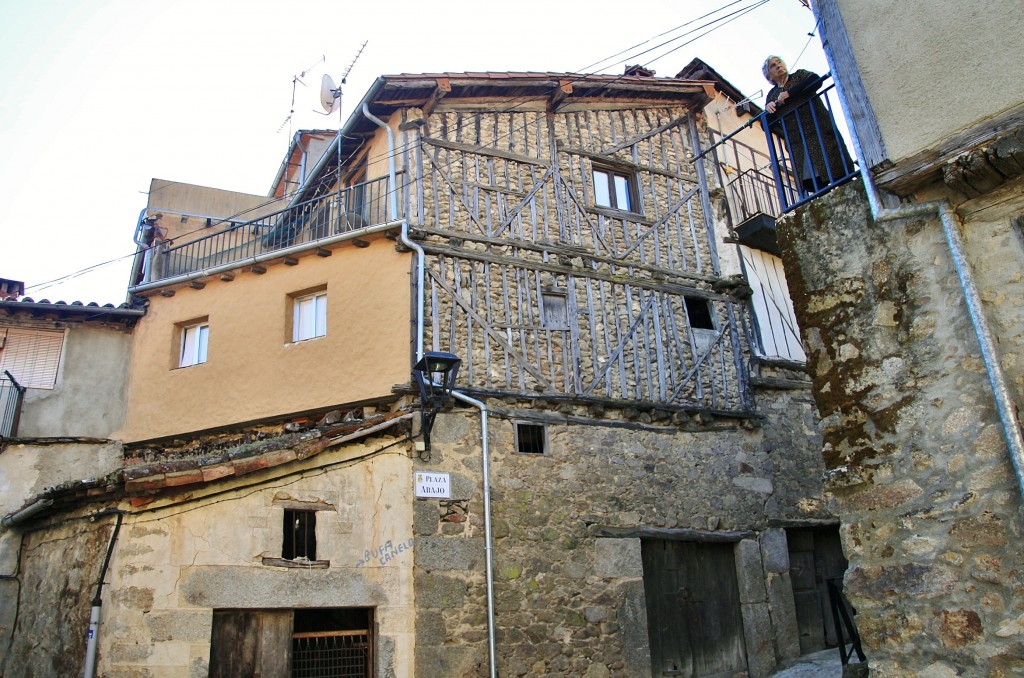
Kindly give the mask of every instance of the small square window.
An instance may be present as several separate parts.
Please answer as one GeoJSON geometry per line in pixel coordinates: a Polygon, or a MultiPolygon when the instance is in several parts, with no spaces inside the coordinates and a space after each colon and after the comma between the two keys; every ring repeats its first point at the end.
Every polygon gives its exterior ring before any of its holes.
{"type": "Polygon", "coordinates": [[[638,202],[634,199],[635,189],[635,183],[632,175],[617,171],[594,167],[593,172],[595,195],[595,204],[598,206],[634,212],[638,211],[638,202]]]}
{"type": "Polygon", "coordinates": [[[316,560],[316,511],[284,509],[282,558],[287,560],[304,559],[312,561],[316,560]]]}
{"type": "Polygon", "coordinates": [[[294,298],[293,315],[293,327],[292,340],[296,342],[326,336],[327,302],[327,296],[326,291],[294,298]]]}
{"type": "Polygon", "coordinates": [[[685,297],[685,305],[691,328],[696,329],[704,329],[715,330],[709,301],[705,299],[694,297],[685,297]]]}
{"type": "Polygon", "coordinates": [[[181,327],[180,338],[179,367],[187,367],[199,364],[205,363],[207,359],[209,330],[209,324],[204,322],[181,327]]]}
{"type": "Polygon", "coordinates": [[[547,451],[547,442],[546,429],[543,425],[520,423],[515,423],[515,438],[516,452],[522,454],[544,455],[547,451]]]}

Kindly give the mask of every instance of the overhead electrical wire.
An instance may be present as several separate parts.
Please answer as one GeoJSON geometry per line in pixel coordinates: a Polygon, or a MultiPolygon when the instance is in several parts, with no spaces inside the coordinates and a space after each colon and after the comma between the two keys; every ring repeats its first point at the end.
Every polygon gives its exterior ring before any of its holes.
{"type": "MultiPolygon", "coordinates": [[[[723,26],[766,4],[772,0],[755,0],[752,4],[711,20],[706,23],[621,60],[627,62],[657,49],[674,43],[704,28],[709,30],[647,61],[643,67],[648,66],[683,47],[709,35],[723,26]]],[[[745,0],[733,0],[712,11],[690,20],[581,69],[588,70],[592,67],[616,59],[615,63],[619,63],[618,57],[638,47],[728,9],[745,0]]],[[[107,261],[99,263],[46,282],[26,286],[26,290],[41,291],[49,287],[103,267],[137,255],[138,250],[107,261]]],[[[296,190],[225,217],[217,219],[217,224],[239,221],[241,217],[285,199],[294,197],[303,186],[296,190]]],[[[544,93],[530,97],[514,97],[498,103],[512,105],[496,113],[510,113],[531,102],[545,99],[554,92],[554,88],[544,93]]],[[[376,156],[367,157],[367,163],[388,160],[392,153],[389,149],[376,156]]],[[[415,140],[395,147],[395,155],[413,148],[416,144],[415,140]]],[[[494,138],[495,141],[509,137],[526,126],[520,125],[494,138]]],[[[572,83],[581,81],[592,75],[602,75],[599,71],[570,74],[578,76],[572,83]]],[[[205,226],[176,236],[180,238],[205,230],[210,227],[205,226]]],[[[333,179],[340,180],[341,165],[333,169],[333,179]]],[[[605,84],[611,85],[625,78],[624,73],[605,84]]],[[[413,181],[422,181],[425,177],[419,177],[413,181]]]]}

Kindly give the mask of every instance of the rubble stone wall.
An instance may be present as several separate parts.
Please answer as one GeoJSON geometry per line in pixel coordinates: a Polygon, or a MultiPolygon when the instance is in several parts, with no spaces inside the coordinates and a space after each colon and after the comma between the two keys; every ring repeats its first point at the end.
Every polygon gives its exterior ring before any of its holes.
{"type": "MultiPolygon", "coordinates": [[[[1020,548],[1024,519],[1022,503],[978,345],[937,216],[873,223],[861,185],[854,182],[816,201],[780,224],[779,232],[789,284],[805,341],[821,422],[828,482],[841,518],[844,549],[850,562],[845,589],[855,608],[873,676],[1007,676],[1024,674],[1024,553],[1020,548]]],[[[1020,183],[957,206],[970,263],[1017,402],[1021,404],[1024,254],[1010,217],[1024,212],[1020,183]]]]}
{"type": "MultiPolygon", "coordinates": [[[[635,676],[651,674],[641,547],[642,538],[726,538],[734,543],[750,676],[764,676],[782,659],[798,654],[784,530],[779,526],[824,524],[833,519],[821,491],[820,439],[814,426],[814,407],[807,391],[775,391],[762,393],[764,426],[743,425],[735,420],[696,419],[688,429],[653,424],[631,428],[556,421],[558,414],[549,409],[531,409],[529,404],[493,401],[489,424],[497,664],[502,676],[635,676]],[[515,453],[514,422],[545,420],[550,452],[541,456],[515,453]]],[[[414,507],[417,675],[486,676],[487,656],[481,432],[477,410],[460,409],[438,416],[429,461],[419,461],[417,469],[452,473],[451,500],[417,499],[414,507]]]]}

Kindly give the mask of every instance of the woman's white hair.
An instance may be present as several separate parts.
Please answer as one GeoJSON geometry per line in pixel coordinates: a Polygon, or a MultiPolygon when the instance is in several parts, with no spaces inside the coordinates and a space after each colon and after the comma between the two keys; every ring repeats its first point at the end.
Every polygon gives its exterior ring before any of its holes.
{"type": "Polygon", "coordinates": [[[765,78],[770,82],[774,82],[770,76],[769,71],[769,64],[773,59],[785,63],[779,56],[775,55],[769,55],[765,60],[762,67],[762,72],[765,78]]]}

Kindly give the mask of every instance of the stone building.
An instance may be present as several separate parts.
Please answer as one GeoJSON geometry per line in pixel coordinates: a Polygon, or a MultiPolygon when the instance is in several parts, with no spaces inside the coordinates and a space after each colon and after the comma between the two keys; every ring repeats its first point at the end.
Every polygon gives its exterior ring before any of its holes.
{"type": "MultiPolygon", "coordinates": [[[[22,552],[21,533],[6,529],[11,520],[46,505],[35,500],[48,488],[117,471],[122,465],[121,447],[110,435],[123,425],[127,399],[126,366],[130,353],[132,328],[144,311],[124,306],[55,302],[21,297],[24,287],[20,282],[2,281],[14,293],[0,300],[0,513],[7,516],[0,531],[0,645],[9,644],[23,582],[19,584],[19,557],[22,552]]],[[[87,620],[88,604],[75,610],[87,620]]]]}
{"type": "Polygon", "coordinates": [[[148,306],[133,334],[127,415],[120,431],[125,465],[117,472],[44,490],[45,508],[11,525],[23,535],[19,610],[4,675],[32,675],[25,667],[51,659],[38,639],[61,634],[51,609],[85,610],[95,587],[103,618],[80,649],[107,676],[300,675],[305,658],[337,650],[359,675],[529,676],[767,675],[782,662],[831,642],[823,581],[845,569],[835,521],[821,488],[821,437],[800,356],[767,351],[714,162],[701,154],[712,136],[701,109],[721,95],[713,80],[663,78],[637,70],[618,77],[547,73],[442,73],[380,77],[295,192],[272,190],[270,199],[159,181],[135,232],[141,250],[129,291],[148,306]],[[421,358],[438,352],[459,357],[454,397],[439,411],[428,410],[410,372],[421,358]],[[81,567],[64,572],[58,563],[73,556],[81,567]]]}
{"type": "Polygon", "coordinates": [[[865,181],[845,185],[811,200],[778,225],[787,274],[808,351],[808,364],[821,417],[828,485],[841,518],[844,549],[850,563],[845,590],[854,606],[873,676],[1024,676],[1024,557],[1021,550],[1024,475],[1019,411],[1024,395],[1024,367],[1021,363],[1024,263],[1024,108],[1019,80],[1024,64],[1020,51],[1004,50],[1024,18],[1020,3],[992,3],[967,9],[958,3],[814,1],[825,47],[844,101],[865,181]]]}

